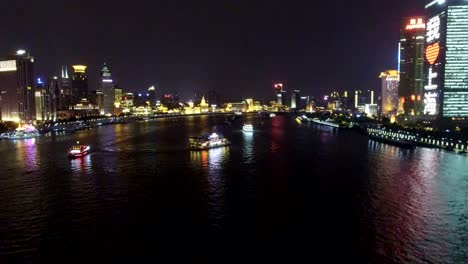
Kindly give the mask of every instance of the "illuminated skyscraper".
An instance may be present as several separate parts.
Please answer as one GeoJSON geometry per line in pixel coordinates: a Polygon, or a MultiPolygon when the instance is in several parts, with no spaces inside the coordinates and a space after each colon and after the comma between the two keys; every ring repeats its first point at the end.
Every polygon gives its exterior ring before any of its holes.
{"type": "Polygon", "coordinates": [[[60,100],[60,91],[59,82],[57,77],[54,77],[50,78],[47,84],[46,91],[46,119],[49,120],[56,120],[57,116],[57,110],[61,103],[60,100]]]}
{"type": "Polygon", "coordinates": [[[426,64],[425,62],[426,69],[425,92],[424,96],[425,106],[424,112],[429,115],[443,118],[445,120],[465,120],[468,116],[468,1],[464,0],[435,0],[426,5],[427,20],[425,52],[426,64]]]}
{"type": "Polygon", "coordinates": [[[74,73],[71,83],[72,89],[72,104],[74,105],[81,102],[83,98],[84,99],[88,99],[88,82],[86,74],[86,70],[87,66],[81,65],[73,65],[74,73]]]}
{"type": "Polygon", "coordinates": [[[62,66],[61,72],[60,83],[59,88],[60,86],[60,104],[58,105],[58,109],[61,110],[68,110],[71,103],[72,94],[70,80],[68,75],[68,71],[67,66],[62,66]]]}
{"type": "Polygon", "coordinates": [[[152,86],[148,88],[149,100],[151,108],[152,107],[156,106],[157,98],[156,94],[156,90],[155,86],[152,86]]]}
{"type": "Polygon", "coordinates": [[[281,83],[277,83],[275,84],[274,85],[274,89],[276,94],[277,102],[278,105],[282,105],[286,102],[285,97],[285,91],[283,89],[283,84],[281,83]]]}
{"type": "Polygon", "coordinates": [[[10,56],[0,59],[0,119],[4,121],[29,121],[35,119],[36,115],[35,102],[34,66],[34,58],[23,50],[19,50],[15,56],[10,56]]]}
{"type": "Polygon", "coordinates": [[[402,105],[402,111],[407,115],[418,115],[423,113],[424,107],[422,99],[424,91],[424,53],[425,31],[425,21],[423,17],[403,18],[400,31],[399,71],[400,75],[400,80],[398,93],[400,101],[402,105]]]}
{"type": "Polygon", "coordinates": [[[398,93],[399,79],[399,75],[397,70],[387,70],[389,71],[382,72],[380,76],[381,80],[381,90],[382,100],[381,111],[383,115],[395,115],[397,111],[398,105],[398,93]]]}
{"type": "Polygon", "coordinates": [[[102,90],[103,100],[102,109],[100,109],[102,115],[113,115],[114,101],[114,88],[113,81],[111,78],[111,74],[109,69],[106,64],[105,62],[101,70],[100,89],[101,92],[102,90]]]}
{"type": "Polygon", "coordinates": [[[298,106],[300,98],[300,90],[293,90],[291,97],[291,109],[298,109],[298,106]]]}
{"type": "Polygon", "coordinates": [[[38,121],[45,121],[46,119],[46,90],[44,86],[44,84],[41,78],[38,78],[37,81],[35,88],[35,103],[36,115],[35,119],[38,121]]]}

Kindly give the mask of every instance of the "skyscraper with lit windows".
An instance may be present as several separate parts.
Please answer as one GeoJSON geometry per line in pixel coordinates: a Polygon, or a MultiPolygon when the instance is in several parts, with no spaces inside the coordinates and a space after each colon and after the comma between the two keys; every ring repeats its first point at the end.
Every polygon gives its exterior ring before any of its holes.
{"type": "Polygon", "coordinates": [[[426,77],[424,90],[424,95],[425,107],[424,112],[428,115],[441,118],[445,121],[468,121],[468,1],[464,0],[436,0],[430,2],[425,6],[427,15],[426,39],[425,48],[425,65],[426,77]]]}
{"type": "Polygon", "coordinates": [[[425,32],[425,17],[412,17],[403,19],[400,30],[399,71],[400,78],[398,94],[400,102],[402,106],[402,112],[406,115],[419,115],[423,113],[424,107],[422,99],[424,91],[424,54],[425,32]]]}
{"type": "Polygon", "coordinates": [[[0,58],[0,120],[5,121],[30,121],[36,118],[35,98],[34,67],[34,58],[29,55],[25,50],[18,50],[16,55],[0,58]]]}
{"type": "Polygon", "coordinates": [[[396,115],[397,110],[398,106],[398,97],[399,77],[398,70],[388,70],[380,74],[381,84],[381,90],[382,102],[381,109],[382,115],[396,115]]]}
{"type": "Polygon", "coordinates": [[[74,70],[74,74],[73,74],[71,83],[72,89],[72,104],[74,105],[79,103],[84,99],[89,99],[88,96],[88,82],[86,74],[86,70],[87,66],[81,65],[73,65],[72,67],[74,70]]]}
{"type": "Polygon", "coordinates": [[[100,89],[102,93],[103,98],[102,107],[100,110],[102,115],[113,115],[114,111],[113,112],[114,106],[114,86],[110,71],[106,63],[105,62],[101,70],[100,89]]]}

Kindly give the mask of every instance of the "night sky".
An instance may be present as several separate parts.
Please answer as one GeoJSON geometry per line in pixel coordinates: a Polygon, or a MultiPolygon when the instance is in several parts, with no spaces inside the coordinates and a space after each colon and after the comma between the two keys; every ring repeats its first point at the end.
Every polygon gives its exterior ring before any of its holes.
{"type": "Polygon", "coordinates": [[[59,74],[60,65],[85,64],[89,66],[90,90],[96,89],[98,73],[103,62],[107,61],[117,83],[128,91],[143,91],[153,83],[162,91],[177,91],[186,100],[197,90],[215,89],[225,99],[235,100],[247,96],[269,99],[273,97],[271,85],[275,81],[285,82],[288,90],[299,89],[306,94],[315,95],[334,89],[376,89],[379,84],[377,77],[380,71],[397,67],[397,49],[400,21],[403,16],[423,15],[425,0],[402,0],[380,1],[373,0],[341,1],[251,1],[177,1],[60,1],[11,1],[2,4],[2,22],[0,26],[0,54],[8,55],[20,48],[28,49],[37,61],[36,73],[42,76],[59,74]]]}

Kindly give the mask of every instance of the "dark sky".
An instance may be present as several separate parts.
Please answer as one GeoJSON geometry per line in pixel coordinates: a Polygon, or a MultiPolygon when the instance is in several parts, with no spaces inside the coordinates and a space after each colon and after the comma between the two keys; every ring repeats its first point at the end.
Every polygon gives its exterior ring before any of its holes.
{"type": "Polygon", "coordinates": [[[271,84],[276,80],[286,83],[289,90],[298,88],[307,94],[313,95],[334,89],[368,89],[378,87],[377,73],[388,68],[396,68],[400,19],[404,16],[423,14],[425,0],[402,0],[380,1],[374,0],[270,1],[241,0],[193,1],[129,1],[51,1],[11,1],[2,4],[2,22],[0,26],[0,54],[9,54],[20,48],[28,49],[37,61],[37,73],[43,75],[58,74],[61,64],[89,64],[90,89],[95,89],[99,68],[106,59],[115,78],[120,86],[131,91],[141,91],[153,84],[164,91],[178,91],[185,100],[195,90],[215,89],[226,99],[237,99],[247,96],[269,98],[272,94],[271,84]]]}

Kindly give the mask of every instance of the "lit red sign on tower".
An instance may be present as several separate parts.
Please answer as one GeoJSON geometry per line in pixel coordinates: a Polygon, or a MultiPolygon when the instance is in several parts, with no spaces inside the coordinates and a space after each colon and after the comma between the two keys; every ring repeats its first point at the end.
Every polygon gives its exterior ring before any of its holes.
{"type": "Polygon", "coordinates": [[[275,83],[274,85],[274,89],[278,91],[281,91],[283,88],[283,84],[281,83],[275,83]]]}
{"type": "Polygon", "coordinates": [[[409,24],[407,24],[406,29],[407,30],[421,29],[425,29],[426,28],[426,24],[423,22],[423,18],[411,18],[409,22],[409,24]]]}

